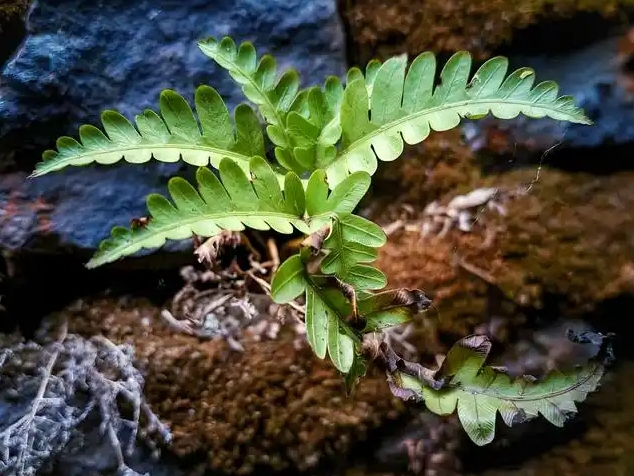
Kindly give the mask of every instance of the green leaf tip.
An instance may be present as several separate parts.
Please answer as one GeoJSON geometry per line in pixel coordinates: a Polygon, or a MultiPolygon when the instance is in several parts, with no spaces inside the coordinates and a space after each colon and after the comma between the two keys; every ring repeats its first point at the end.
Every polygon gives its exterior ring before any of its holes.
{"type": "Polygon", "coordinates": [[[469,438],[477,445],[486,445],[494,439],[496,420],[498,412],[506,425],[510,426],[536,418],[540,414],[555,426],[563,426],[569,415],[577,412],[576,402],[583,402],[589,393],[596,390],[605,371],[606,357],[603,352],[588,363],[568,371],[553,371],[540,379],[528,376],[512,379],[504,369],[484,366],[491,348],[489,337],[481,335],[472,335],[459,340],[450,350],[440,368],[432,373],[438,385],[436,389],[410,374],[400,373],[394,381],[400,380],[401,391],[423,401],[429,410],[440,415],[447,415],[457,411],[458,417],[469,438]]]}

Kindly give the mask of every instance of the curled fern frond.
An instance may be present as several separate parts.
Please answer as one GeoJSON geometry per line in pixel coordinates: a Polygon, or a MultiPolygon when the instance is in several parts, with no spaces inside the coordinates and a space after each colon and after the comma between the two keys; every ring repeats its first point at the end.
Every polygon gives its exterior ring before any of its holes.
{"type": "Polygon", "coordinates": [[[60,137],[57,141],[57,150],[48,150],[43,153],[43,161],[37,164],[32,176],[38,176],[70,166],[83,166],[91,163],[112,164],[124,159],[128,162],[138,164],[147,162],[153,158],[162,162],[176,162],[182,160],[189,164],[197,166],[211,165],[217,167],[222,158],[232,158],[245,171],[249,171],[249,162],[252,156],[265,156],[264,139],[259,121],[254,111],[246,104],[239,105],[234,112],[235,127],[226,105],[216,90],[204,85],[197,88],[195,95],[195,104],[198,120],[186,100],[172,89],[161,92],[159,103],[160,115],[150,109],[136,116],[136,127],[118,111],[105,110],[101,115],[104,132],[93,125],[82,125],[79,129],[79,141],[70,137],[60,137]]]}
{"type": "Polygon", "coordinates": [[[456,127],[463,118],[480,118],[490,113],[499,119],[510,119],[522,114],[534,118],[546,117],[583,124],[592,124],[570,96],[558,96],[558,86],[552,80],[535,84],[535,72],[529,68],[520,68],[507,76],[508,60],[497,56],[484,63],[469,81],[472,62],[469,52],[459,52],[453,55],[444,66],[440,75],[441,84],[435,87],[436,57],[428,51],[416,57],[407,70],[407,58],[403,55],[391,58],[383,63],[376,61],[369,63],[365,77],[356,67],[349,71],[340,114],[342,133],[341,149],[337,157],[325,166],[330,186],[334,186],[352,172],[362,170],[372,174],[376,171],[378,160],[393,161],[402,154],[405,144],[416,144],[424,140],[432,130],[443,131],[456,127]]]}
{"type": "Polygon", "coordinates": [[[278,233],[291,234],[294,228],[306,233],[309,227],[304,220],[305,208],[304,189],[298,176],[292,172],[286,173],[283,193],[272,167],[262,158],[256,156],[250,161],[251,180],[233,160],[226,158],[221,161],[218,168],[220,179],[208,168],[202,166],[197,172],[198,191],[183,178],[177,176],[169,180],[168,188],[174,204],[160,194],[150,194],[146,200],[150,216],[149,223],[143,227],[114,227],[110,237],[102,242],[98,251],[86,267],[93,268],[135,253],[144,248],[159,248],[168,240],[186,239],[195,234],[206,237],[215,236],[222,230],[240,231],[247,227],[260,230],[274,229],[278,233]]]}

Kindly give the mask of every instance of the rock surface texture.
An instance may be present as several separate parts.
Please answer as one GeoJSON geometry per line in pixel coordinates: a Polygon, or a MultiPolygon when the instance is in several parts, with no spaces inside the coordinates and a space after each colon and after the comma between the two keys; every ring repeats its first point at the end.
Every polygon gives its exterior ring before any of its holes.
{"type": "Polygon", "coordinates": [[[0,212],[0,245],[11,249],[38,248],[53,251],[64,245],[93,250],[115,224],[128,224],[130,219],[145,214],[145,194],[164,191],[168,176],[181,170],[175,165],[154,164],[132,167],[90,167],[64,171],[26,182],[26,177],[45,149],[51,148],[59,135],[75,135],[81,123],[99,124],[99,113],[104,109],[117,109],[129,118],[147,108],[156,109],[159,92],[166,88],[174,89],[191,100],[196,87],[201,84],[211,84],[224,96],[231,110],[243,98],[228,76],[197,48],[196,39],[229,35],[237,41],[252,40],[260,52],[268,51],[275,55],[280,68],[296,66],[306,85],[320,82],[329,74],[342,74],[345,69],[344,39],[334,0],[289,1],[271,0],[256,2],[250,0],[226,1],[193,0],[188,2],[103,0],[90,2],[40,0],[35,3],[27,19],[27,36],[19,50],[0,72],[0,212]]]}

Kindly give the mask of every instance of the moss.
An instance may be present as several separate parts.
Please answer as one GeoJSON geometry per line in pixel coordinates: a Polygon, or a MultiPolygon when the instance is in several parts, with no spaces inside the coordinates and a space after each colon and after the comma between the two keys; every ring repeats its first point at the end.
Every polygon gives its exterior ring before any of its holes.
{"type": "MultiPolygon", "coordinates": [[[[557,312],[573,315],[591,312],[605,301],[634,291],[634,241],[630,238],[634,233],[634,216],[629,212],[634,206],[633,172],[624,172],[608,176],[567,173],[550,169],[542,169],[538,180],[529,193],[512,199],[506,204],[507,216],[501,216],[491,212],[483,212],[472,231],[466,234],[455,229],[443,238],[422,238],[419,231],[403,231],[390,236],[387,246],[380,252],[379,265],[388,274],[390,285],[422,288],[433,297],[438,310],[440,330],[456,335],[468,333],[494,315],[507,315],[522,320],[521,309],[544,309],[546,296],[559,296],[557,312]],[[487,231],[498,230],[492,243],[487,247],[487,231]],[[469,266],[457,265],[456,257],[469,266]]],[[[475,186],[498,186],[502,190],[512,190],[535,181],[536,169],[526,169],[479,180],[475,186]]],[[[456,195],[455,190],[441,199],[444,204],[456,195]]],[[[389,215],[389,212],[377,211],[375,216],[389,215]]]]}
{"type": "Polygon", "coordinates": [[[513,37],[514,32],[540,22],[546,17],[550,20],[563,19],[581,12],[593,12],[612,19],[620,18],[625,7],[634,7],[634,1],[630,0],[399,0],[340,0],[342,13],[347,24],[352,50],[350,59],[359,64],[363,64],[373,57],[382,58],[405,51],[413,55],[425,50],[446,52],[464,49],[471,51],[475,57],[481,59],[487,57],[491,51],[513,37]]]}
{"type": "MultiPolygon", "coordinates": [[[[514,200],[509,204],[507,217],[497,221],[505,227],[497,252],[502,266],[493,273],[509,296],[539,307],[544,303],[540,299],[547,293],[565,296],[565,311],[577,313],[594,311],[597,304],[634,290],[634,243],[631,239],[634,228],[634,218],[629,212],[634,205],[634,191],[631,186],[634,175],[631,171],[607,176],[595,176],[581,173],[575,174],[549,169],[542,169],[539,180],[528,195],[514,200]],[[521,296],[521,290],[532,286],[540,289],[534,298],[521,296]]],[[[507,189],[534,181],[536,170],[524,170],[505,174],[489,182],[507,189]]]]}
{"type": "Polygon", "coordinates": [[[218,470],[225,474],[249,474],[259,469],[288,470],[304,470],[329,459],[338,460],[349,451],[354,443],[363,440],[371,429],[405,413],[404,403],[392,397],[382,374],[365,379],[352,399],[344,396],[341,378],[330,363],[317,359],[306,345],[305,338],[287,330],[273,340],[257,342],[247,336],[242,342],[245,353],[231,352],[223,341],[202,341],[177,333],[163,325],[157,308],[142,301],[123,303],[103,299],[84,303],[74,309],[64,311],[72,314],[73,331],[86,335],[103,334],[115,342],[129,342],[135,346],[135,353],[146,373],[145,393],[152,408],[174,433],[170,449],[180,457],[202,457],[208,469],[218,470]]]}
{"type": "Polygon", "coordinates": [[[458,338],[473,332],[476,326],[488,323],[489,318],[495,313],[514,317],[514,324],[520,324],[522,320],[516,306],[501,299],[499,295],[491,292],[491,285],[474,275],[454,264],[454,256],[459,253],[465,261],[471,262],[481,255],[485,255],[489,266],[500,267],[499,258],[494,260],[495,251],[481,249],[483,240],[478,234],[458,236],[455,232],[447,239],[421,238],[420,231],[406,231],[390,236],[387,245],[381,250],[378,265],[388,276],[390,286],[422,289],[433,299],[434,307],[428,311],[424,321],[417,334],[416,344],[432,353],[443,352],[442,343],[434,342],[431,337],[435,330],[447,336],[446,345],[458,338]]]}

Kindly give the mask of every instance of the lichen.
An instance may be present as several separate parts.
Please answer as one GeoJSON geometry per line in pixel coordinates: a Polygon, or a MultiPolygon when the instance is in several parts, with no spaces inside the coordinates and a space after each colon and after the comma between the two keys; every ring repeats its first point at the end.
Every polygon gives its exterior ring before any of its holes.
{"type": "Polygon", "coordinates": [[[260,469],[305,470],[330,458],[337,459],[351,450],[353,443],[363,440],[372,428],[404,414],[405,405],[390,394],[383,375],[375,375],[363,380],[351,399],[344,395],[341,378],[329,363],[317,359],[306,344],[298,346],[295,330],[283,327],[276,340],[257,341],[256,336],[243,335],[244,352],[232,352],[223,339],[201,340],[175,332],[161,321],[160,310],[143,301],[119,302],[102,299],[83,303],[65,311],[73,315],[71,321],[78,332],[88,335],[101,334],[115,342],[133,343],[140,367],[146,370],[145,391],[149,404],[163,422],[169,426],[173,436],[171,450],[179,456],[196,458],[202,454],[208,468],[231,474],[248,474],[260,469]]]}

